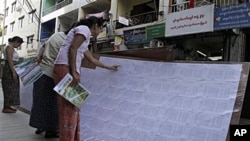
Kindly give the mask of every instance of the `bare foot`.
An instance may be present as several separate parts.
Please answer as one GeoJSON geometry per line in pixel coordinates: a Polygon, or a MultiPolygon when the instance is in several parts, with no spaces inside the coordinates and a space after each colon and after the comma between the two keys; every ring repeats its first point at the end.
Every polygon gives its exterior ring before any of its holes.
{"type": "Polygon", "coordinates": [[[16,110],[9,108],[4,108],[2,111],[2,113],[16,113],[16,110]]]}

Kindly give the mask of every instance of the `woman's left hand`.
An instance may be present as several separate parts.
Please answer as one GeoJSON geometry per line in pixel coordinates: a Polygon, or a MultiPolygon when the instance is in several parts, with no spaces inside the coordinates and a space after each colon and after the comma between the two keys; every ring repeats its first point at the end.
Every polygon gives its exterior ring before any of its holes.
{"type": "Polygon", "coordinates": [[[13,80],[17,82],[18,81],[18,77],[16,72],[13,72],[13,74],[12,72],[13,80]]]}
{"type": "Polygon", "coordinates": [[[70,75],[72,75],[73,79],[70,85],[70,86],[75,87],[80,81],[80,77],[78,73],[76,72],[74,72],[70,75]]]}

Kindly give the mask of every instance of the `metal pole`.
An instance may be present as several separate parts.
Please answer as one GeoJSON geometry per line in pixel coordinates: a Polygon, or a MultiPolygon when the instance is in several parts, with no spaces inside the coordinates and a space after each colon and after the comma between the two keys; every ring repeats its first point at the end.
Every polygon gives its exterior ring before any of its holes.
{"type": "Polygon", "coordinates": [[[7,3],[6,5],[7,0],[4,0],[4,15],[3,24],[2,37],[2,41],[1,46],[2,44],[1,49],[0,59],[1,58],[2,58],[4,47],[3,45],[4,43],[5,29],[5,25],[6,11],[6,7],[7,3]]]}
{"type": "Polygon", "coordinates": [[[44,0],[40,0],[40,6],[39,10],[38,23],[37,37],[37,41],[40,42],[40,33],[41,21],[41,17],[42,5],[42,1],[44,0]]]}
{"type": "Polygon", "coordinates": [[[4,29],[5,25],[6,11],[6,4],[7,6],[6,1],[8,0],[4,0],[4,14],[3,25],[2,38],[2,44],[3,46],[4,40],[5,30],[4,29]]]}
{"type": "Polygon", "coordinates": [[[4,49],[4,48],[3,44],[4,46],[4,41],[5,31],[5,27],[4,29],[5,25],[6,11],[6,7],[7,3],[6,5],[7,0],[4,0],[4,16],[3,23],[2,38],[1,49],[0,54],[1,52],[0,57],[0,80],[2,77],[2,69],[4,65],[3,55],[2,57],[4,49]]]}

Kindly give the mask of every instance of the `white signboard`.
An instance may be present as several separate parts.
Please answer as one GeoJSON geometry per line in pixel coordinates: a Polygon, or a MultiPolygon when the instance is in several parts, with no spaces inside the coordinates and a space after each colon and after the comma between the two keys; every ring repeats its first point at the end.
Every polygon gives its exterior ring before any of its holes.
{"type": "Polygon", "coordinates": [[[127,26],[129,25],[129,20],[123,17],[119,16],[118,22],[127,26]]]}
{"type": "Polygon", "coordinates": [[[214,4],[210,5],[208,5],[196,8],[194,8],[173,13],[167,15],[166,20],[166,33],[165,31],[166,37],[181,35],[190,34],[196,33],[213,31],[214,15],[214,4]]]}

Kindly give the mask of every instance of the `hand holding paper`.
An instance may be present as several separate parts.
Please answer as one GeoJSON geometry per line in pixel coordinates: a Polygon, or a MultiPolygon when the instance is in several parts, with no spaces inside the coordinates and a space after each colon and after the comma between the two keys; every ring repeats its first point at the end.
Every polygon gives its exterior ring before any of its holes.
{"type": "Polygon", "coordinates": [[[73,79],[73,78],[69,73],[67,74],[66,74],[64,78],[54,87],[54,90],[63,97],[77,107],[80,108],[82,104],[83,104],[85,100],[88,96],[89,95],[89,91],[83,86],[79,83],[75,86],[73,88],[70,84],[72,83],[73,79]]]}

